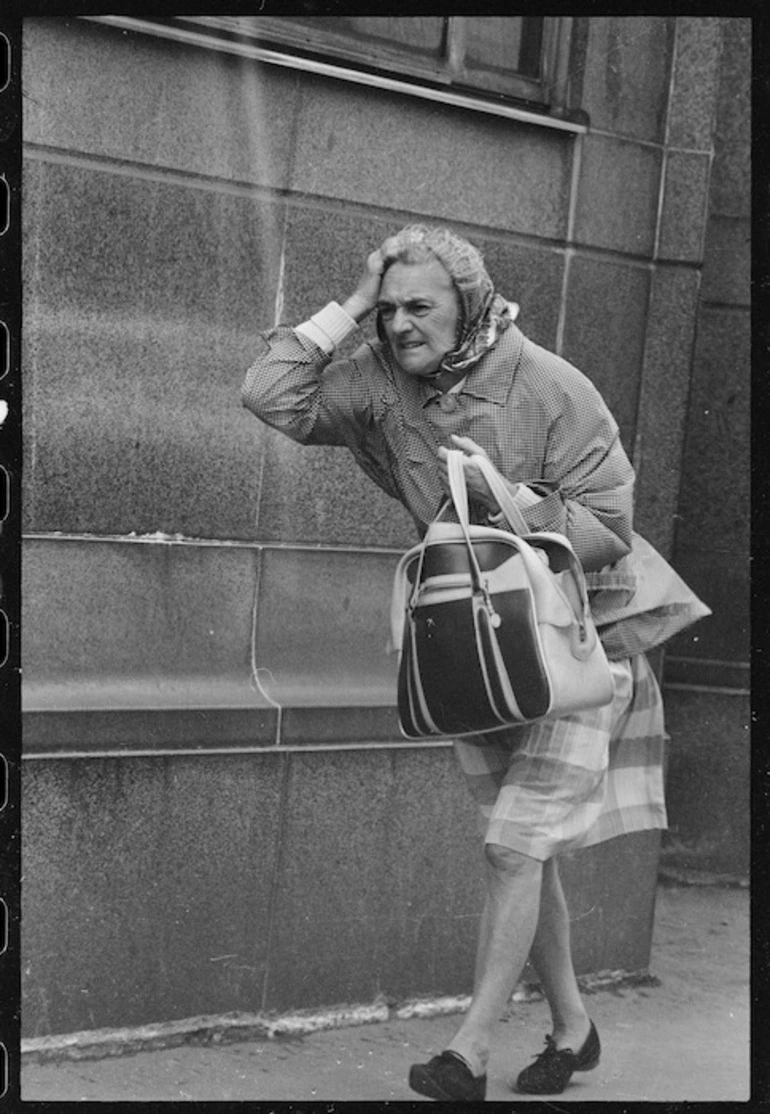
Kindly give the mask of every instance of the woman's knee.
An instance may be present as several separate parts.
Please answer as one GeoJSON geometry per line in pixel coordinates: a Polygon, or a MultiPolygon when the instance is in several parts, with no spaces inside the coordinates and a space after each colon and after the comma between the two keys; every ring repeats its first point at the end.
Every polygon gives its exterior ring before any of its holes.
{"type": "Polygon", "coordinates": [[[533,873],[541,871],[543,865],[540,861],[504,845],[493,843],[486,843],[484,849],[486,858],[491,867],[498,871],[509,874],[533,873]]]}

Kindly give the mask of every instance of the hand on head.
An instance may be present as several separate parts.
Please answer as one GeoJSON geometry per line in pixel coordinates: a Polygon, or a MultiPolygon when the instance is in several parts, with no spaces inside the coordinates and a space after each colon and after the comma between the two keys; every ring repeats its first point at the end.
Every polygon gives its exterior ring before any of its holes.
{"type": "Polygon", "coordinates": [[[367,258],[364,271],[355,291],[344,304],[343,308],[358,321],[362,320],[376,305],[379,296],[383,273],[388,261],[394,257],[396,248],[396,237],[387,237],[380,247],[371,252],[367,258]]]}

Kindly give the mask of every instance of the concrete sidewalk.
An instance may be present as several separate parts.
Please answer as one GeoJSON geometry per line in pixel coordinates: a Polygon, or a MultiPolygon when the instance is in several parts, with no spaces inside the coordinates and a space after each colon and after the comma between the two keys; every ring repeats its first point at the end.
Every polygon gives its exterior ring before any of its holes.
{"type": "MultiPolygon", "coordinates": [[[[576,1075],[558,1102],[678,1102],[749,1101],[749,895],[747,889],[712,886],[660,886],[649,985],[619,986],[589,994],[586,1000],[603,1042],[602,1062],[594,1072],[576,1075]]],[[[410,1091],[406,1082],[410,1064],[430,1057],[444,1047],[458,1025],[457,1015],[430,1019],[390,1020],[357,1027],[316,1032],[308,1036],[217,1045],[184,1046],[98,1060],[69,1060],[23,1064],[21,1081],[23,1101],[374,1101],[425,1101],[410,1091]]],[[[545,1002],[520,1003],[499,1029],[489,1069],[488,1100],[521,1103],[532,1100],[513,1094],[509,1083],[542,1047],[550,1023],[545,1002]]]]}

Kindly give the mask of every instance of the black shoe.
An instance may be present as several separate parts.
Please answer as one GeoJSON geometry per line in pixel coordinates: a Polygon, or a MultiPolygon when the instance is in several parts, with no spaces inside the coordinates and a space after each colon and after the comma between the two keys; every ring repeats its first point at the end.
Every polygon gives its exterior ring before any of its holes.
{"type": "Polygon", "coordinates": [[[411,1067],[409,1075],[409,1086],[415,1091],[432,1099],[448,1101],[481,1101],[485,1099],[487,1076],[475,1077],[462,1057],[448,1049],[425,1064],[416,1064],[411,1067]]]}
{"type": "Polygon", "coordinates": [[[594,1069],[599,1063],[601,1051],[600,1039],[592,1021],[589,1034],[579,1052],[575,1053],[570,1049],[557,1049],[552,1036],[546,1036],[546,1049],[536,1057],[535,1062],[521,1072],[516,1080],[516,1087],[519,1092],[527,1094],[559,1094],[565,1089],[574,1071],[588,1071],[594,1069]]]}

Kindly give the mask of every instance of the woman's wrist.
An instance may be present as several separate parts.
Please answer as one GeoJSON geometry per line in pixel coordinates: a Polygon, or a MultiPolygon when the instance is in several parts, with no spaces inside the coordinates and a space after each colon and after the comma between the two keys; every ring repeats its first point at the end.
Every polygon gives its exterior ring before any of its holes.
{"type": "Polygon", "coordinates": [[[337,346],[351,334],[357,328],[357,321],[344,307],[335,302],[331,302],[308,320],[295,327],[296,331],[306,336],[325,352],[332,354],[337,346]]]}
{"type": "Polygon", "coordinates": [[[351,317],[357,322],[361,321],[373,310],[373,305],[367,300],[357,293],[353,293],[346,301],[342,303],[341,307],[351,317]]]}

